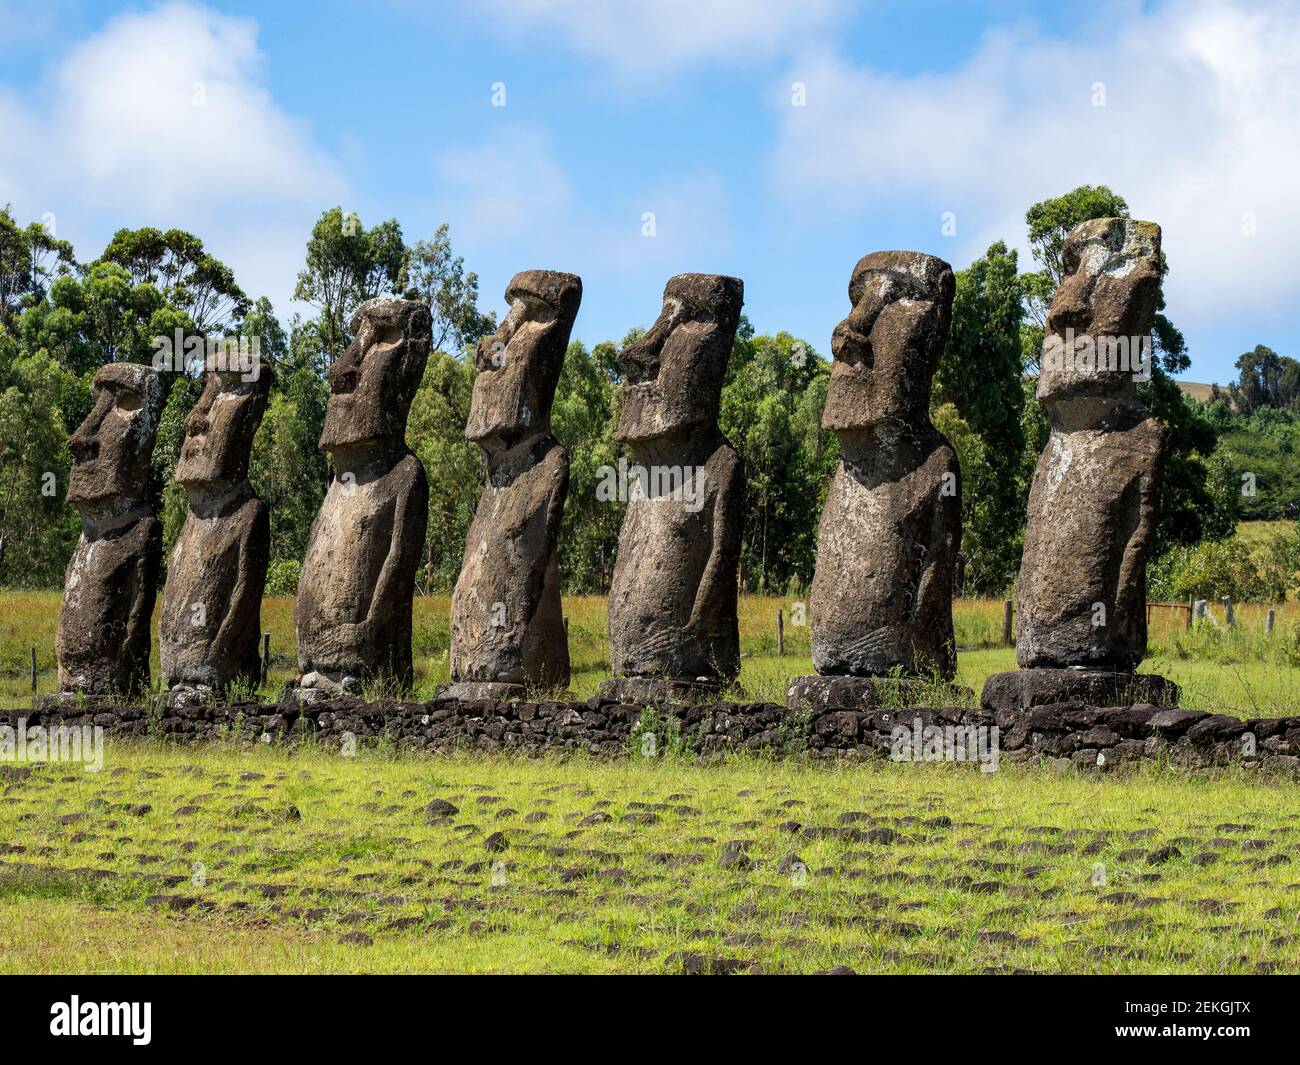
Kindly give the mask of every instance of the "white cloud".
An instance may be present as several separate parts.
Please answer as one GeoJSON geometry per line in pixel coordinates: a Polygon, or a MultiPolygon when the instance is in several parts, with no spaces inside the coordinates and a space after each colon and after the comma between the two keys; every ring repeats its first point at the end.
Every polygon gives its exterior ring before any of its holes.
{"type": "Polygon", "coordinates": [[[186,3],[172,3],[149,11],[115,16],[97,33],[70,46],[35,98],[23,104],[0,88],[0,118],[8,134],[0,144],[0,175],[22,221],[53,211],[61,236],[75,241],[80,258],[94,257],[114,228],[130,225],[176,226],[197,232],[214,255],[227,260],[250,295],[270,294],[283,312],[312,220],[346,195],[346,184],[330,157],[315,145],[310,128],[278,107],[263,84],[264,59],[257,47],[257,23],[186,3]]]}
{"type": "Polygon", "coordinates": [[[773,161],[773,186],[807,213],[845,220],[906,207],[934,211],[934,251],[945,253],[939,231],[941,211],[956,212],[959,237],[948,258],[962,264],[997,237],[1023,245],[1025,208],[1083,183],[1106,184],[1125,196],[1134,215],[1160,222],[1172,271],[1166,287],[1171,317],[1180,322],[1245,312],[1272,313],[1300,285],[1300,203],[1291,178],[1300,166],[1300,11],[1290,4],[1243,4],[1205,0],[1142,9],[1115,7],[1078,39],[1065,40],[1022,29],[989,33],[968,63],[946,74],[894,77],[821,53],[792,68],[791,76],[808,83],[807,107],[789,107],[788,88],[782,87],[783,118],[773,161]],[[1104,85],[1105,107],[1092,106],[1096,83],[1104,85]],[[1256,236],[1242,234],[1247,215],[1256,218],[1256,236]]]}
{"type": "Polygon", "coordinates": [[[621,77],[635,77],[704,60],[738,60],[785,51],[795,42],[821,32],[849,8],[845,0],[593,0],[498,0],[482,9],[497,29],[520,41],[536,41],[546,34],[557,34],[572,50],[601,60],[621,77]]]}

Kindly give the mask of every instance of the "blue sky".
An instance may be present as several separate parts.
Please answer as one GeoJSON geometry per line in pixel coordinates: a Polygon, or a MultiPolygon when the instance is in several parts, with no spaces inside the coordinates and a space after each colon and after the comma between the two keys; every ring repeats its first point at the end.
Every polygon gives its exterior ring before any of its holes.
{"type": "Polygon", "coordinates": [[[586,293],[574,335],[593,344],[654,320],[665,278],[682,271],[735,273],[746,281],[746,311],[758,331],[790,330],[826,355],[854,261],[870,250],[899,247],[935,253],[961,268],[997,238],[1023,250],[1025,207],[1085,182],[1109,184],[1128,198],[1133,213],[1164,225],[1170,317],[1185,331],[1194,363],[1188,379],[1228,381],[1236,355],[1260,342],[1297,356],[1300,201],[1293,188],[1300,156],[1300,16],[1289,2],[1074,3],[791,0],[498,0],[485,4],[355,2],[170,4],[0,0],[0,196],[22,220],[48,217],[85,259],[95,256],[117,226],[176,225],[197,231],[253,295],[269,294],[284,317],[311,222],[330,205],[358,211],[365,223],[396,216],[410,242],[448,221],[456,250],[480,276],[483,308],[501,310],[503,285],[517,269],[548,267],[581,273],[586,293]],[[493,83],[505,85],[505,107],[493,107],[493,83]],[[642,236],[644,213],[654,213],[655,236],[642,236]]]}

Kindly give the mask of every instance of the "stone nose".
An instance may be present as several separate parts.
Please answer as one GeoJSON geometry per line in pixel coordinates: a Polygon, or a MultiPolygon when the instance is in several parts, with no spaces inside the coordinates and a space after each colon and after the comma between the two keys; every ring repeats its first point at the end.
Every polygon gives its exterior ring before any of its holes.
{"type": "Polygon", "coordinates": [[[92,461],[98,457],[100,447],[99,432],[111,401],[102,399],[89,416],[68,439],[68,449],[78,463],[92,461]]]}
{"type": "Polygon", "coordinates": [[[850,364],[863,363],[869,366],[872,362],[870,341],[851,316],[838,324],[832,334],[831,343],[831,351],[834,358],[850,364]]]}

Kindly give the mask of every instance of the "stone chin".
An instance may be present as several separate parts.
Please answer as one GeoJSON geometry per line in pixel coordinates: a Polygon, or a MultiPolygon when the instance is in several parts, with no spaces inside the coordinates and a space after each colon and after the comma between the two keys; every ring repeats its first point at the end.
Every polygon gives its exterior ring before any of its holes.
{"type": "Polygon", "coordinates": [[[655,382],[632,385],[624,385],[621,412],[615,435],[617,441],[626,443],[649,442],[662,438],[695,425],[707,422],[707,418],[685,418],[678,414],[674,417],[655,382]]]}
{"type": "Polygon", "coordinates": [[[335,406],[335,399],[331,399],[327,410],[325,424],[318,445],[321,449],[331,452],[343,448],[357,448],[378,447],[387,443],[391,435],[381,426],[355,424],[350,404],[342,409],[335,406]]]}
{"type": "Polygon", "coordinates": [[[73,466],[69,479],[67,502],[74,505],[100,503],[119,500],[126,502],[144,499],[144,492],[130,493],[113,476],[114,470],[98,461],[91,461],[73,466]]]}

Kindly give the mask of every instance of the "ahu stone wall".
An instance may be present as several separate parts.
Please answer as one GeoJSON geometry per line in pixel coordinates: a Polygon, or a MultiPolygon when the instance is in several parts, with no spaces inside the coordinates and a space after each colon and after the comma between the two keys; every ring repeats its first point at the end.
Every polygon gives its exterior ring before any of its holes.
{"type": "Polygon", "coordinates": [[[1300,776],[1300,717],[1244,720],[1224,715],[1145,705],[1102,708],[1067,702],[1025,709],[915,708],[793,714],[783,705],[768,703],[669,704],[655,708],[594,698],[585,702],[509,701],[438,699],[423,703],[365,702],[345,697],[305,704],[293,699],[278,704],[192,705],[175,708],[125,707],[84,711],[52,709],[0,711],[0,726],[102,726],[108,738],[171,742],[316,743],[329,750],[372,745],[384,740],[402,750],[437,754],[457,751],[580,754],[604,758],[660,756],[674,750],[707,759],[735,752],[828,760],[979,760],[988,769],[1005,762],[1035,762],[1092,772],[1107,772],[1145,762],[1188,768],[1239,767],[1300,776]],[[953,757],[962,748],[970,751],[969,757],[953,757]],[[987,754],[997,751],[992,767],[987,754]]]}

